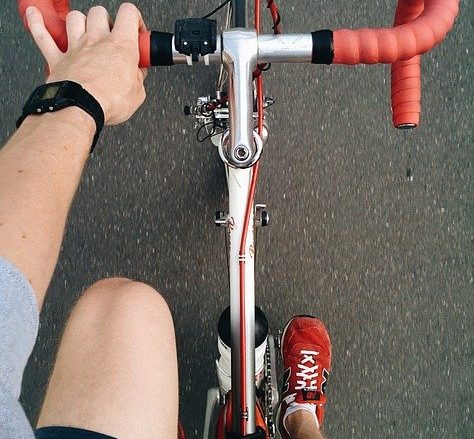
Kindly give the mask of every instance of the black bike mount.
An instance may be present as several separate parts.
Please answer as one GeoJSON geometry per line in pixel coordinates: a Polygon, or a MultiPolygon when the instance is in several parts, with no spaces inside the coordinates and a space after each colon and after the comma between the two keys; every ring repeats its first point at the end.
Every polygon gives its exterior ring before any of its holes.
{"type": "Polygon", "coordinates": [[[265,431],[260,427],[257,427],[256,432],[248,435],[243,436],[238,433],[227,433],[226,438],[227,439],[266,439],[267,436],[265,431]]]}
{"type": "Polygon", "coordinates": [[[205,56],[214,53],[217,48],[217,22],[214,20],[198,18],[185,19],[177,20],[175,24],[175,49],[180,53],[191,57],[193,62],[197,62],[200,55],[205,56]]]}

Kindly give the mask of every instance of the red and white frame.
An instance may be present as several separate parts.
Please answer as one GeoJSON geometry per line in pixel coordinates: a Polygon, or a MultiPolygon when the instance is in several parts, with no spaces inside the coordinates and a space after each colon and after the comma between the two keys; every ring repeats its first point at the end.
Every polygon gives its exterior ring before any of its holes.
{"type": "MultiPolygon", "coordinates": [[[[255,293],[254,270],[254,197],[259,168],[263,129],[262,78],[258,66],[267,63],[322,63],[329,64],[392,63],[392,110],[395,127],[410,128],[418,126],[420,110],[420,56],[441,42],[452,27],[459,10],[459,0],[398,0],[394,28],[324,31],[293,35],[259,35],[260,23],[260,0],[255,0],[255,26],[251,29],[242,18],[246,16],[246,0],[232,0],[241,21],[218,38],[215,54],[200,57],[199,62],[224,64],[229,78],[229,101],[230,129],[227,142],[223,142],[220,152],[228,169],[229,203],[229,251],[232,357],[232,396],[221,417],[222,428],[219,439],[223,439],[227,431],[232,431],[234,437],[243,437],[256,431],[257,426],[262,426],[262,414],[255,398],[255,357],[254,334],[255,293]],[[253,107],[254,103],[254,80],[256,81],[259,137],[254,135],[253,107]],[[246,159],[238,161],[238,149],[246,159]]],[[[37,6],[42,13],[46,26],[62,51],[67,49],[65,18],[69,10],[69,0],[18,0],[19,11],[23,20],[28,6],[37,6]]],[[[178,64],[192,65],[190,58],[177,52],[168,33],[169,47],[151,44],[153,33],[145,32],[140,35],[140,66],[149,68],[153,60],[167,59],[163,65],[178,64]],[[163,57],[153,51],[164,50],[163,57]]],[[[266,0],[275,23],[279,18],[273,0],[266,0]]],[[[280,26],[274,25],[275,34],[280,32],[280,26]]]]}

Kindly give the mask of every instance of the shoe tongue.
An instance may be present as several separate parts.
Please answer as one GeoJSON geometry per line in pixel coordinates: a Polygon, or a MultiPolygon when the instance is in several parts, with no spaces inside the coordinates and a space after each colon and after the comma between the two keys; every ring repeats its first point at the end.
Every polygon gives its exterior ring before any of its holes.
{"type": "MultiPolygon", "coordinates": [[[[314,365],[318,365],[320,370],[325,369],[328,371],[330,370],[330,365],[327,356],[324,355],[320,346],[314,345],[308,349],[308,346],[303,343],[297,343],[292,349],[290,353],[291,357],[300,364],[308,357],[313,357],[314,365]],[[311,352],[317,352],[318,354],[313,354],[312,356],[311,352]]],[[[304,364],[307,366],[311,366],[313,365],[311,361],[307,360],[304,364]]]]}

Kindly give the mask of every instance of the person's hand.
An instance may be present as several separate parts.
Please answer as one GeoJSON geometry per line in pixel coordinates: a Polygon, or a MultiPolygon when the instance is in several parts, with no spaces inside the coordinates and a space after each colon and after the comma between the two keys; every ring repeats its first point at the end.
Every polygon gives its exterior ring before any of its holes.
{"type": "Polygon", "coordinates": [[[99,101],[104,111],[106,124],[112,125],[127,121],[144,101],[146,96],[143,82],[147,72],[139,67],[139,32],[146,30],[141,14],[135,6],[129,3],[125,3],[120,6],[113,28],[107,11],[102,7],[93,7],[86,16],[78,11],[73,11],[68,14],[66,22],[68,39],[68,52],[62,53],[45,27],[42,15],[36,7],[28,8],[26,15],[29,28],[35,41],[45,58],[50,72],[47,82],[70,80],[80,84],[99,101]]]}

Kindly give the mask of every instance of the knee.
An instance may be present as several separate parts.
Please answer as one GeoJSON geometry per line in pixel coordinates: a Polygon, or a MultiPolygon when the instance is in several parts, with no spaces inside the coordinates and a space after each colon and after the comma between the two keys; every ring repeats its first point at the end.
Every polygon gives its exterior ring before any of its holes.
{"type": "Polygon", "coordinates": [[[76,305],[71,316],[72,319],[80,319],[88,326],[94,328],[100,327],[102,331],[108,328],[119,331],[124,329],[128,332],[135,327],[139,332],[146,328],[159,328],[161,334],[165,331],[174,336],[173,322],[169,308],[164,298],[153,288],[146,284],[123,278],[109,278],[97,282],[85,291],[76,305]]]}

